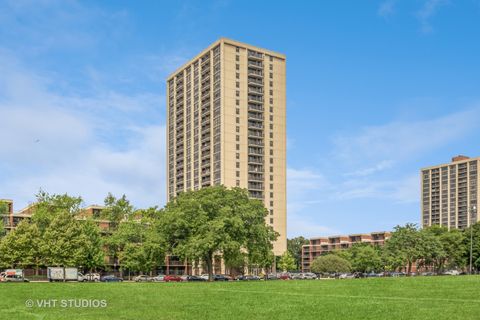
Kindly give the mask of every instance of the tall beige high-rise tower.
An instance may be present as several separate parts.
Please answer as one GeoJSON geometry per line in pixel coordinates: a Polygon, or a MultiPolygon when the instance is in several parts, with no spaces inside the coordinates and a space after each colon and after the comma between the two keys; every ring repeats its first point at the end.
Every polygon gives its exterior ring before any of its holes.
{"type": "Polygon", "coordinates": [[[471,158],[464,156],[458,156],[453,158],[451,163],[424,168],[421,171],[421,188],[422,192],[421,197],[422,223],[423,227],[435,225],[439,225],[453,229],[457,228],[463,229],[479,221],[478,210],[478,202],[480,194],[478,168],[480,164],[480,158],[471,158]]]}
{"type": "Polygon", "coordinates": [[[228,39],[221,38],[176,71],[167,80],[167,146],[167,186],[168,199],[172,198],[182,191],[223,184],[228,187],[237,186],[248,189],[250,196],[263,201],[269,212],[266,223],[270,224],[280,235],[274,246],[274,253],[280,256],[286,249],[286,57],[281,54],[228,39]]]}

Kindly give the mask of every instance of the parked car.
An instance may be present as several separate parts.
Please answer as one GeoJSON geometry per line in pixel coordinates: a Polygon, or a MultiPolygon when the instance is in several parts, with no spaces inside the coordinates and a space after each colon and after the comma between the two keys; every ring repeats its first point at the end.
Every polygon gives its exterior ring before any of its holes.
{"type": "Polygon", "coordinates": [[[28,279],[24,277],[24,273],[23,269],[8,269],[3,272],[0,273],[0,282],[29,282],[29,280],[28,279]]]}
{"type": "Polygon", "coordinates": [[[208,280],[200,276],[193,275],[189,275],[188,277],[187,275],[187,281],[200,282],[204,282],[208,280]]]}
{"type": "Polygon", "coordinates": [[[164,281],[167,282],[182,282],[183,280],[180,276],[174,275],[166,275],[168,276],[164,276],[164,281]]]}
{"type": "Polygon", "coordinates": [[[228,277],[224,275],[213,275],[213,280],[216,281],[228,281],[230,280],[229,277],[228,277]]]}
{"type": "Polygon", "coordinates": [[[236,279],[239,281],[256,281],[261,279],[260,277],[253,275],[241,275],[243,276],[238,276],[236,279]]]}
{"type": "Polygon", "coordinates": [[[449,270],[447,271],[446,271],[442,274],[447,275],[460,275],[460,272],[457,270],[449,270]]]}
{"type": "Polygon", "coordinates": [[[209,279],[209,275],[207,274],[202,274],[200,277],[206,280],[208,280],[209,279]]]}
{"type": "Polygon", "coordinates": [[[291,273],[290,276],[290,278],[296,280],[303,279],[303,274],[301,273],[291,273]]]}
{"type": "Polygon", "coordinates": [[[104,276],[100,278],[100,281],[103,282],[123,282],[123,279],[115,276],[113,275],[106,275],[108,276],[104,276]]]}
{"type": "Polygon", "coordinates": [[[419,275],[424,276],[433,276],[436,274],[433,272],[423,272],[419,275]]]}
{"type": "Polygon", "coordinates": [[[1,278],[0,279],[1,282],[29,282],[29,279],[23,277],[23,275],[6,275],[1,278]]]}
{"type": "Polygon", "coordinates": [[[156,282],[160,282],[164,281],[164,279],[165,275],[157,275],[157,276],[152,278],[153,281],[156,282]]]}
{"type": "Polygon", "coordinates": [[[101,277],[99,273],[88,273],[84,275],[84,279],[86,279],[86,281],[91,281],[96,282],[100,281],[100,279],[101,277]]]}
{"type": "Polygon", "coordinates": [[[342,273],[344,274],[340,274],[338,278],[339,279],[351,279],[355,278],[355,274],[347,273],[342,273]]]}
{"type": "Polygon", "coordinates": [[[153,281],[153,278],[146,275],[140,275],[135,277],[132,279],[136,282],[149,282],[153,281]]]}
{"type": "Polygon", "coordinates": [[[279,275],[274,273],[270,273],[270,274],[265,275],[265,280],[277,280],[279,279],[279,275]]]}
{"type": "Polygon", "coordinates": [[[289,280],[291,279],[289,274],[287,273],[282,273],[281,275],[280,273],[279,279],[284,280],[289,280]]]}
{"type": "Polygon", "coordinates": [[[406,274],[402,272],[392,272],[391,275],[393,277],[404,277],[406,274]]]}
{"type": "Polygon", "coordinates": [[[317,279],[317,278],[316,274],[309,272],[305,273],[302,273],[302,279],[306,280],[310,280],[317,279]]]}

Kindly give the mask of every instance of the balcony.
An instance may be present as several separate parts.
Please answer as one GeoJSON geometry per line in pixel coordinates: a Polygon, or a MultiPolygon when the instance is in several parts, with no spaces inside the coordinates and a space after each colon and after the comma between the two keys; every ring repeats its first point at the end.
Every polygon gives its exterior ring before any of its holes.
{"type": "Polygon", "coordinates": [[[248,113],[248,119],[250,120],[263,121],[264,119],[263,114],[255,113],[248,113]]]}
{"type": "Polygon", "coordinates": [[[262,71],[249,68],[248,69],[248,75],[250,76],[259,78],[263,78],[263,73],[262,71]]]}
{"type": "Polygon", "coordinates": [[[248,66],[251,67],[259,69],[263,69],[263,63],[259,61],[249,60],[248,62],[248,66]]]}
{"type": "Polygon", "coordinates": [[[248,84],[252,84],[260,86],[264,87],[263,86],[263,81],[260,79],[259,79],[252,77],[248,77],[248,84]]]}
{"type": "Polygon", "coordinates": [[[265,111],[264,110],[264,109],[262,105],[250,104],[248,106],[248,111],[261,112],[265,111]]]}
{"type": "Polygon", "coordinates": [[[263,54],[253,51],[250,51],[249,49],[248,53],[248,57],[251,58],[259,60],[263,60],[263,54]]]}

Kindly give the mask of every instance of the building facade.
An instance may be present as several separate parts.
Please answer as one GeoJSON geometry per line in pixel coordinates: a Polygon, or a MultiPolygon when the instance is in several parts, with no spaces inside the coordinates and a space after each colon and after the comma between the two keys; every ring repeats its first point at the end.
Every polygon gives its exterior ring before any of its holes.
{"type": "Polygon", "coordinates": [[[324,237],[318,237],[309,239],[309,244],[302,246],[302,272],[311,272],[310,266],[314,259],[331,251],[347,249],[358,243],[367,243],[376,246],[383,246],[385,242],[390,236],[390,232],[374,232],[367,234],[359,234],[324,237]]]}
{"type": "Polygon", "coordinates": [[[422,226],[426,227],[434,225],[440,225],[452,229],[463,229],[479,221],[477,216],[479,193],[479,181],[478,169],[480,158],[471,158],[464,156],[457,156],[453,158],[451,163],[434,166],[421,169],[421,216],[422,226]]]}
{"type": "Polygon", "coordinates": [[[284,55],[228,39],[222,38],[214,43],[172,74],[167,80],[167,196],[170,200],[181,192],[215,185],[236,186],[247,189],[251,197],[262,200],[269,212],[266,223],[270,224],[280,235],[274,246],[274,253],[280,256],[286,249],[286,59],[284,55]]]}

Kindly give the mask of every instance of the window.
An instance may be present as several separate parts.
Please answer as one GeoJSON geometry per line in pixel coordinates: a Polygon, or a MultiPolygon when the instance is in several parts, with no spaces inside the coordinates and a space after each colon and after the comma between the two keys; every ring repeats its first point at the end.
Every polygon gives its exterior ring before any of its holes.
{"type": "Polygon", "coordinates": [[[236,140],[237,142],[240,141],[240,136],[238,135],[236,135],[236,140]]]}
{"type": "Polygon", "coordinates": [[[236,47],[236,51],[237,53],[240,52],[240,48],[238,47],[236,47]]]}
{"type": "Polygon", "coordinates": [[[270,192],[270,198],[273,198],[274,196],[273,192],[270,192]]]}
{"type": "Polygon", "coordinates": [[[270,201],[270,206],[273,207],[274,206],[273,201],[270,201]]]}
{"type": "Polygon", "coordinates": [[[273,124],[270,124],[270,130],[273,130],[273,124]]]}
{"type": "Polygon", "coordinates": [[[269,58],[271,63],[272,61],[273,63],[273,57],[271,56],[269,58]]]}
{"type": "Polygon", "coordinates": [[[270,104],[273,104],[273,98],[270,98],[270,104]]]}
{"type": "Polygon", "coordinates": [[[270,95],[273,95],[273,90],[270,90],[270,95]]]}
{"type": "Polygon", "coordinates": [[[273,175],[270,175],[270,181],[273,181],[273,175]]]}
{"type": "Polygon", "coordinates": [[[273,66],[274,65],[270,64],[270,70],[273,70],[273,66]]]}
{"type": "Polygon", "coordinates": [[[270,224],[273,224],[273,218],[270,218],[270,224]]]}
{"type": "Polygon", "coordinates": [[[273,73],[270,73],[270,79],[273,79],[273,73]]]}
{"type": "Polygon", "coordinates": [[[239,79],[240,78],[240,74],[238,73],[236,73],[236,79],[239,79]]]}
{"type": "Polygon", "coordinates": [[[240,180],[236,180],[236,186],[239,187],[240,185],[240,180]]]}
{"type": "Polygon", "coordinates": [[[273,190],[273,184],[270,184],[270,189],[273,190]]]}
{"type": "Polygon", "coordinates": [[[270,164],[273,164],[273,158],[270,158],[270,164]]]}
{"type": "Polygon", "coordinates": [[[236,153],[236,159],[240,159],[240,154],[238,153],[236,153]]]}
{"type": "Polygon", "coordinates": [[[236,162],[236,168],[240,168],[240,163],[238,162],[236,162]]]}
{"type": "Polygon", "coordinates": [[[239,64],[236,64],[236,70],[239,70],[239,64]]]}
{"type": "Polygon", "coordinates": [[[240,113],[240,109],[238,108],[236,108],[236,114],[239,115],[240,113]]]}
{"type": "Polygon", "coordinates": [[[273,147],[273,141],[270,141],[270,147],[273,147]]]}
{"type": "Polygon", "coordinates": [[[236,171],[236,177],[240,177],[240,172],[238,171],[236,171]]]}
{"type": "Polygon", "coordinates": [[[270,81],[270,87],[273,87],[273,81],[270,81]]]}
{"type": "Polygon", "coordinates": [[[240,132],[240,127],[238,126],[236,126],[236,131],[237,133],[240,132]]]}
{"type": "Polygon", "coordinates": [[[273,167],[270,167],[270,172],[273,173],[273,167]]]}
{"type": "Polygon", "coordinates": [[[236,144],[236,149],[237,151],[240,150],[240,145],[238,144],[236,144]]]}
{"type": "Polygon", "coordinates": [[[239,117],[236,117],[236,123],[239,124],[240,122],[240,121],[239,117]]]}
{"type": "Polygon", "coordinates": [[[270,209],[270,215],[273,215],[273,209],[270,209]]]}
{"type": "Polygon", "coordinates": [[[273,115],[270,115],[269,119],[270,117],[270,121],[273,121],[273,115]]]}
{"type": "Polygon", "coordinates": [[[236,103],[236,105],[239,106],[240,102],[237,98],[236,103]]]}
{"type": "Polygon", "coordinates": [[[274,107],[270,106],[270,112],[273,113],[273,108],[274,107]]]}
{"type": "Polygon", "coordinates": [[[236,96],[239,97],[240,93],[237,89],[236,94],[236,96]]]}
{"type": "Polygon", "coordinates": [[[236,87],[239,88],[240,87],[240,83],[238,82],[236,82],[236,87]]]}
{"type": "Polygon", "coordinates": [[[236,55],[236,61],[239,61],[239,55],[236,55]]]}

